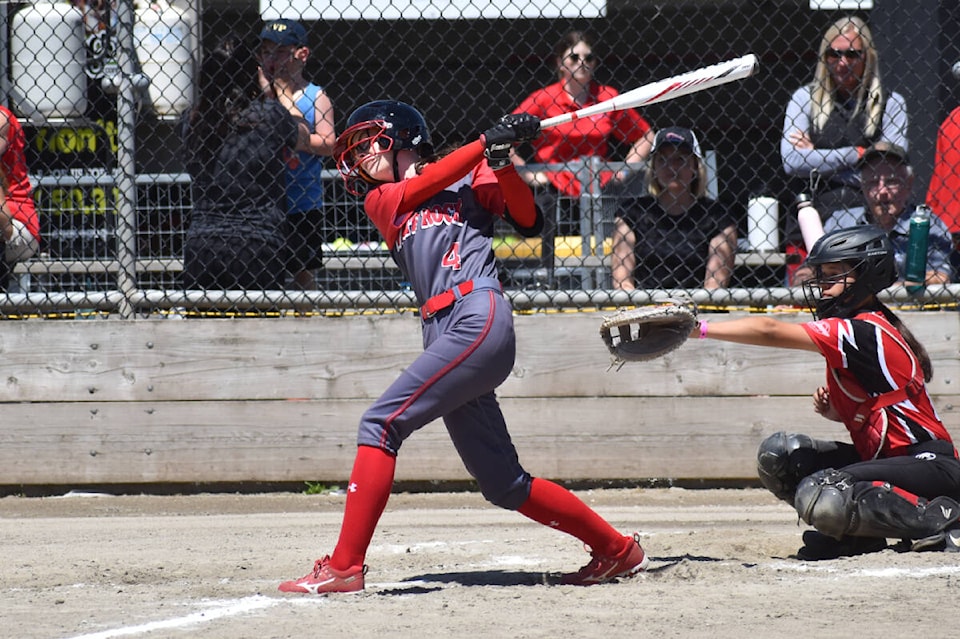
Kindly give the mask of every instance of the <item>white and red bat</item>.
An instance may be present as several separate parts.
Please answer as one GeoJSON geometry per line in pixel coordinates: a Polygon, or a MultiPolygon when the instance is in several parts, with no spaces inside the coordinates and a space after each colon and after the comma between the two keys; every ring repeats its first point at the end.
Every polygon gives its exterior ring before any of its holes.
{"type": "Polygon", "coordinates": [[[608,100],[571,112],[542,120],[539,128],[544,129],[575,120],[595,115],[654,104],[697,92],[751,76],[758,69],[758,61],[753,53],[744,56],[691,71],[633,89],[608,100]]]}

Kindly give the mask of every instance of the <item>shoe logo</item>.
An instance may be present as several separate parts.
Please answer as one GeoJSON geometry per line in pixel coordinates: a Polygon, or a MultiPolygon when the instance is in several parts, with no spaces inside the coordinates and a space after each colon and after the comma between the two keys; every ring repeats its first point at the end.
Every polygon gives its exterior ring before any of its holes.
{"type": "Polygon", "coordinates": [[[929,452],[924,452],[916,455],[915,454],[915,458],[920,460],[929,461],[935,460],[937,458],[935,453],[929,452]]]}
{"type": "Polygon", "coordinates": [[[945,519],[950,519],[952,512],[952,508],[948,508],[944,506],[940,505],[941,512],[942,514],[945,519]]]}
{"type": "Polygon", "coordinates": [[[297,584],[306,590],[309,594],[318,594],[319,589],[323,586],[333,582],[336,578],[332,577],[326,580],[311,583],[309,580],[303,580],[297,584]]]}
{"type": "Polygon", "coordinates": [[[948,533],[949,545],[956,547],[960,547],[960,531],[952,531],[948,533]]]}

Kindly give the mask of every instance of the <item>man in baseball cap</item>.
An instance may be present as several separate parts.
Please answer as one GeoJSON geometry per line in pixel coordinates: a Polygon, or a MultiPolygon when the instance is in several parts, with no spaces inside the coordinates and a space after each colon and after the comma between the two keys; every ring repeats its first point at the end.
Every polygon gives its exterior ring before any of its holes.
{"type": "Polygon", "coordinates": [[[270,41],[280,46],[291,46],[302,47],[307,45],[307,36],[306,29],[298,22],[294,20],[283,19],[279,19],[266,24],[260,34],[260,39],[270,41]]]}
{"type": "MultiPolygon", "coordinates": [[[[900,281],[904,281],[906,273],[906,258],[909,248],[910,220],[917,206],[913,193],[914,175],[906,150],[901,146],[885,141],[878,141],[866,149],[857,163],[860,173],[864,206],[833,211],[823,224],[824,231],[828,233],[836,229],[868,224],[876,225],[887,233],[893,245],[900,281]]],[[[952,276],[952,268],[949,262],[950,236],[946,225],[937,215],[931,215],[925,281],[926,285],[950,283],[952,276]]]]}
{"type": "Polygon", "coordinates": [[[903,147],[887,141],[881,140],[866,149],[861,157],[858,161],[856,166],[860,169],[877,158],[884,158],[888,160],[893,164],[908,166],[910,165],[907,152],[903,147]]]}

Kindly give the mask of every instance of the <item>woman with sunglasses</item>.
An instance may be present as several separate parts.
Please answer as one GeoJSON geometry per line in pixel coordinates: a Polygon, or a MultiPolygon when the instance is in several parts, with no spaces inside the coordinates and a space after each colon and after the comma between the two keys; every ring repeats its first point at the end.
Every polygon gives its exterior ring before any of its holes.
{"type": "MultiPolygon", "coordinates": [[[[572,121],[544,130],[539,138],[532,142],[532,162],[544,164],[562,164],[590,156],[610,160],[612,138],[630,147],[624,160],[629,163],[641,163],[646,160],[652,147],[654,130],[633,108],[572,121]]],[[[558,81],[535,91],[522,101],[513,113],[528,113],[542,120],[567,113],[613,98],[620,93],[613,87],[601,84],[593,77],[599,62],[590,35],[579,31],[572,31],[565,34],[553,51],[558,81]]],[[[573,215],[575,204],[581,193],[581,185],[572,169],[528,172],[521,171],[521,175],[535,190],[537,202],[545,216],[544,237],[551,240],[549,251],[545,245],[544,259],[549,269],[552,265],[552,239],[556,232],[554,225],[560,195],[566,199],[567,210],[563,216],[579,230],[579,217],[573,215]]],[[[609,183],[616,175],[611,171],[603,171],[600,176],[601,186],[609,183]]],[[[511,157],[519,168],[527,163],[516,154],[511,157]]],[[[628,174],[625,170],[616,177],[622,180],[628,174]]]]}
{"type": "MultiPolygon", "coordinates": [[[[815,208],[825,217],[833,211],[863,205],[857,163],[867,147],[882,139],[908,150],[907,130],[908,117],[905,99],[898,93],[885,90],[880,79],[878,55],[869,26],[860,17],[843,17],[833,22],[826,30],[821,40],[813,81],[794,92],[786,108],[780,150],[786,175],[804,180],[795,190],[813,190],[815,208]]],[[[788,241],[801,245],[796,224],[787,227],[788,241]]]]}
{"type": "MultiPolygon", "coordinates": [[[[814,320],[801,323],[756,316],[714,323],[700,322],[690,336],[744,344],[806,351],[822,355],[826,364],[825,384],[813,393],[813,409],[818,415],[844,425],[851,441],[822,440],[791,431],[776,432],[762,441],[757,455],[759,480],[777,497],[795,507],[799,516],[816,529],[804,532],[798,558],[810,560],[827,559],[884,550],[889,539],[903,540],[903,550],[960,552],[960,462],[952,440],[931,401],[926,386],[934,372],[928,352],[897,315],[878,299],[877,294],[897,281],[897,268],[892,245],[885,231],[869,224],[831,231],[814,243],[808,261],[815,275],[802,286],[814,320]]],[[[790,426],[794,416],[779,416],[785,426],[790,426]]]]}

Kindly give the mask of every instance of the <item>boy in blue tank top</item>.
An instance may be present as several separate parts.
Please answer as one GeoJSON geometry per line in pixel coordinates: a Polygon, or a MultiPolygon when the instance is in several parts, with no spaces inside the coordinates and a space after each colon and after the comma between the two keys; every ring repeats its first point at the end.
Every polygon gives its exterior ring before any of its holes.
{"type": "Polygon", "coordinates": [[[316,289],[314,271],[322,266],[322,243],[332,241],[335,237],[325,237],[334,230],[325,228],[324,219],[322,169],[322,156],[330,156],[335,142],[334,113],[331,101],[321,86],[308,81],[302,73],[310,54],[306,30],[300,23],[292,20],[276,20],[266,24],[260,35],[260,84],[266,95],[277,99],[293,113],[302,115],[311,134],[309,150],[289,154],[286,160],[287,167],[286,178],[288,243],[288,268],[296,285],[305,290],[316,289]]]}

